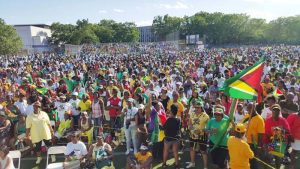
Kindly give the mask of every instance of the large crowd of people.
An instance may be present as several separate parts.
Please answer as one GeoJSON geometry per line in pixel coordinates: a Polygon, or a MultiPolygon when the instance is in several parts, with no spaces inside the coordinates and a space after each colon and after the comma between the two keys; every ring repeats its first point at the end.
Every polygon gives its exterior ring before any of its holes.
{"type": "MultiPolygon", "coordinates": [[[[148,44],[128,44],[86,45],[81,48],[80,53],[72,55],[62,55],[51,53],[6,57],[2,56],[0,62],[0,137],[1,144],[0,153],[0,169],[9,169],[12,162],[8,154],[9,150],[22,150],[37,155],[36,164],[40,164],[43,159],[41,155],[49,147],[62,144],[66,145],[64,168],[78,168],[83,167],[92,168],[113,167],[112,161],[114,148],[126,144],[126,169],[144,169],[153,168],[153,160],[162,161],[162,167],[168,167],[167,161],[171,149],[175,160],[174,167],[198,168],[195,159],[198,151],[201,155],[204,169],[211,168],[254,169],[271,165],[277,168],[284,164],[292,169],[300,169],[300,77],[300,46],[290,46],[252,47],[178,50],[174,43],[150,43],[148,44]],[[232,100],[219,90],[226,80],[258,61],[261,56],[266,58],[265,66],[261,84],[262,88],[262,101],[239,100],[227,133],[221,134],[220,128],[227,122],[232,100]],[[182,146],[189,147],[190,162],[180,160],[178,152],[183,150],[182,146]],[[217,140],[222,135],[221,141],[217,140]]],[[[51,162],[56,161],[55,155],[51,155],[51,162]]]]}

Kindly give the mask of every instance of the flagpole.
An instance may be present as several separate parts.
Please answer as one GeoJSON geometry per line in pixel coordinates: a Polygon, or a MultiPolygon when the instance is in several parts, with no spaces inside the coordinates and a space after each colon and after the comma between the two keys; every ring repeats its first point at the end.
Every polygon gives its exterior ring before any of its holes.
{"type": "Polygon", "coordinates": [[[221,138],[220,136],[217,141],[214,145],[212,149],[210,151],[214,150],[221,142],[226,134],[230,123],[232,121],[234,112],[236,110],[237,104],[239,99],[234,98],[232,101],[230,109],[230,112],[229,117],[226,122],[223,131],[220,132],[223,132],[219,134],[221,134],[221,138]]]}

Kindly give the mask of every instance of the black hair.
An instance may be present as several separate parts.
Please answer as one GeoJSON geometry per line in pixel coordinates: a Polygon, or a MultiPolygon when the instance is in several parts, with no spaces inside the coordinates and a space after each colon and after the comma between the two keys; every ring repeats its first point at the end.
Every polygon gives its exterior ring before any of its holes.
{"type": "Polygon", "coordinates": [[[178,106],[174,104],[172,106],[171,104],[170,110],[171,108],[171,112],[175,117],[177,114],[178,110],[178,106]]]}

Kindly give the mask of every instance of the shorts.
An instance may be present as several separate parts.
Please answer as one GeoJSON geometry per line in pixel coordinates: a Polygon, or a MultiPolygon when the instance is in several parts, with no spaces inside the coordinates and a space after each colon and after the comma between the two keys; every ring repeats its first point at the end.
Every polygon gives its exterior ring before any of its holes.
{"type": "MultiPolygon", "coordinates": [[[[220,168],[226,168],[227,166],[227,162],[229,158],[228,150],[227,147],[223,146],[219,146],[217,147],[209,153],[211,153],[211,156],[213,164],[217,165],[220,168]]],[[[210,147],[211,149],[214,145],[210,140],[210,147]]]]}
{"type": "Polygon", "coordinates": [[[198,144],[199,147],[199,149],[201,152],[205,152],[207,149],[207,141],[206,137],[203,137],[199,139],[194,139],[190,138],[190,148],[193,148],[195,150],[198,144]]]}
{"type": "Polygon", "coordinates": [[[47,147],[50,147],[51,145],[51,140],[42,140],[42,141],[35,143],[33,144],[35,144],[34,151],[36,152],[40,152],[41,151],[42,143],[43,141],[47,147]]]}
{"type": "Polygon", "coordinates": [[[178,144],[179,142],[179,140],[172,140],[174,139],[170,140],[164,139],[164,143],[168,145],[178,144]]]}

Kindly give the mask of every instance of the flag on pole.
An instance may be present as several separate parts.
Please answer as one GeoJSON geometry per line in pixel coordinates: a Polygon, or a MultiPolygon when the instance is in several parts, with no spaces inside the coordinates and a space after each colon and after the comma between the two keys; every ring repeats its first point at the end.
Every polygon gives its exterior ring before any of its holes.
{"type": "Polygon", "coordinates": [[[256,100],[259,96],[261,93],[261,84],[260,86],[262,76],[263,74],[265,59],[263,58],[256,63],[252,66],[242,71],[235,76],[225,81],[223,87],[219,90],[222,91],[228,96],[232,98],[248,100],[256,100]]]}
{"type": "Polygon", "coordinates": [[[211,151],[217,147],[220,144],[227,132],[230,122],[233,118],[234,112],[236,108],[238,98],[239,99],[252,100],[256,100],[262,92],[260,83],[262,78],[264,67],[264,65],[265,59],[263,58],[256,63],[252,66],[242,71],[235,76],[225,81],[223,86],[221,89],[225,94],[226,95],[232,98],[234,98],[232,101],[230,109],[229,117],[224,125],[219,128],[220,133],[214,146],[211,151]]]}

